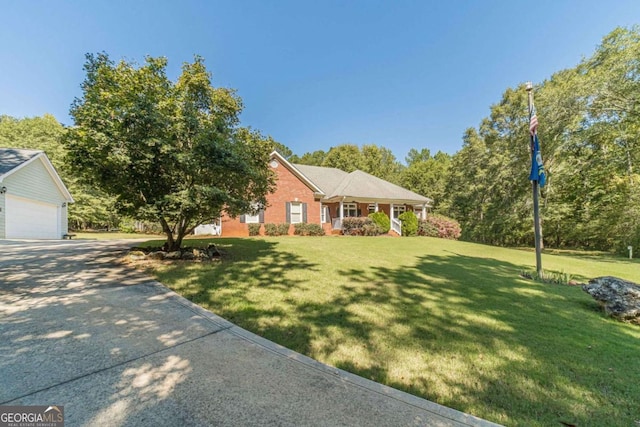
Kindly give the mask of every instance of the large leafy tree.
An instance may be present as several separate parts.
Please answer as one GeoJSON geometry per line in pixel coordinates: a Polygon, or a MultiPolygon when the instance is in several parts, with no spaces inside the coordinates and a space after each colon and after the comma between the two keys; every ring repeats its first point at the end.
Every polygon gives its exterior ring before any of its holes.
{"type": "MultiPolygon", "coordinates": [[[[640,246],[640,175],[638,171],[640,144],[637,136],[640,130],[640,60],[640,32],[636,27],[631,29],[618,28],[605,37],[595,53],[574,68],[557,72],[549,79],[536,86],[535,93],[542,152],[548,174],[547,184],[542,191],[542,221],[546,245],[626,251],[627,245],[640,246]]],[[[492,106],[490,116],[484,120],[477,131],[467,132],[462,150],[454,156],[447,188],[446,211],[463,223],[463,237],[472,240],[505,245],[531,244],[532,240],[531,193],[527,178],[529,166],[526,96],[525,89],[521,86],[515,89],[507,89],[499,103],[492,106]]]]}
{"type": "Polygon", "coordinates": [[[441,205],[445,198],[446,190],[445,188],[449,174],[449,170],[451,162],[451,156],[443,152],[439,151],[432,157],[429,149],[424,148],[419,152],[415,149],[411,149],[406,157],[407,165],[400,174],[400,184],[404,187],[409,189],[419,194],[426,195],[434,200],[433,211],[439,211],[441,205]]]}
{"type": "Polygon", "coordinates": [[[394,183],[399,182],[399,175],[402,169],[402,165],[398,161],[390,149],[372,144],[362,145],[361,152],[362,160],[361,162],[362,170],[370,174],[394,183]]]}
{"type": "Polygon", "coordinates": [[[117,198],[116,209],[122,214],[141,220],[158,221],[167,237],[166,250],[176,250],[181,246],[183,238],[199,224],[213,220],[223,212],[233,216],[259,208],[266,204],[266,194],[273,189],[274,182],[267,165],[272,143],[256,132],[238,127],[242,101],[231,89],[213,87],[202,58],[196,56],[193,63],[183,63],[181,76],[174,83],[166,75],[167,59],[147,57],[143,65],[122,61],[115,63],[105,53],[95,55],[87,54],[85,66],[86,77],[82,85],[82,96],[74,100],[70,113],[76,122],[64,138],[70,163],[83,178],[117,198]]]}
{"type": "Polygon", "coordinates": [[[363,168],[362,164],[363,162],[362,154],[359,147],[354,144],[343,144],[333,147],[331,147],[324,158],[322,166],[336,168],[348,172],[352,172],[356,170],[362,170],[363,168]]]}
{"type": "Polygon", "coordinates": [[[303,164],[316,164],[316,159],[323,157],[320,166],[336,168],[347,172],[351,172],[356,170],[360,170],[383,179],[396,183],[399,181],[399,175],[402,169],[401,165],[397,160],[390,149],[372,144],[365,144],[361,148],[354,144],[343,144],[331,148],[325,155],[323,152],[315,152],[311,154],[306,154],[301,158],[296,160],[303,164]]]}
{"type": "Polygon", "coordinates": [[[41,150],[45,152],[52,163],[58,170],[63,169],[65,149],[60,143],[60,138],[64,132],[64,128],[51,114],[46,114],[42,117],[16,118],[4,115],[0,115],[0,147],[41,150]]]}
{"type": "Polygon", "coordinates": [[[588,197],[587,207],[593,219],[603,219],[591,222],[597,227],[591,230],[603,245],[616,247],[620,251],[626,251],[627,245],[640,246],[640,172],[638,168],[640,161],[640,102],[640,26],[631,29],[617,28],[605,37],[593,56],[583,61],[577,68],[580,78],[580,99],[586,106],[581,145],[589,172],[583,178],[594,190],[592,197],[588,197]]]}
{"type": "Polygon", "coordinates": [[[483,225],[486,221],[486,211],[490,197],[488,172],[485,166],[488,150],[484,140],[473,127],[466,130],[463,139],[463,147],[452,158],[445,189],[446,198],[441,205],[441,210],[444,204],[444,212],[460,221],[462,228],[462,238],[466,240],[480,241],[485,243],[489,241],[489,237],[483,233],[483,225]]]}
{"type": "Polygon", "coordinates": [[[288,159],[293,163],[315,166],[322,166],[327,153],[322,150],[318,150],[311,153],[306,153],[301,156],[293,155],[288,159]]]}

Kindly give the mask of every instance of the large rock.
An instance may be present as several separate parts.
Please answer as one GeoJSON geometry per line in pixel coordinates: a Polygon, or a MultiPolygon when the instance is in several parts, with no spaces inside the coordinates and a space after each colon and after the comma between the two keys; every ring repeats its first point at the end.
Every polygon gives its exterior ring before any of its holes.
{"type": "Polygon", "coordinates": [[[182,252],[178,250],[179,251],[171,251],[166,253],[164,259],[169,260],[177,260],[181,259],[182,255],[182,252]]]}
{"type": "Polygon", "coordinates": [[[165,258],[167,253],[163,251],[153,251],[155,252],[151,252],[148,254],[148,258],[154,260],[162,260],[165,258]]]}
{"type": "Polygon", "coordinates": [[[604,309],[606,313],[615,318],[622,321],[640,324],[640,285],[614,277],[608,276],[591,279],[588,284],[582,286],[583,290],[590,294],[593,298],[597,300],[604,309]]]}
{"type": "Polygon", "coordinates": [[[133,261],[137,261],[146,259],[146,255],[144,252],[137,250],[133,250],[128,253],[128,255],[129,259],[133,261]]]}

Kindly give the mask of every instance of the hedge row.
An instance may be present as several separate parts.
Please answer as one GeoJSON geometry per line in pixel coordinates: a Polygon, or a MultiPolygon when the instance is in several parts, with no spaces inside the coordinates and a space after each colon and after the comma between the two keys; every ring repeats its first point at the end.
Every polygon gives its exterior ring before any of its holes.
{"type": "MultiPolygon", "coordinates": [[[[321,236],[325,235],[324,229],[318,224],[309,224],[301,223],[299,224],[294,224],[294,234],[304,236],[321,236]]],[[[268,236],[275,236],[288,235],[290,224],[286,223],[278,224],[268,223],[264,225],[264,234],[268,236]]],[[[249,236],[259,236],[262,224],[251,223],[248,224],[249,236]]]]}
{"type": "Polygon", "coordinates": [[[379,226],[369,217],[349,217],[342,220],[342,232],[344,235],[359,236],[375,236],[384,234],[383,229],[379,226]]]}
{"type": "MultiPolygon", "coordinates": [[[[419,220],[413,212],[406,212],[398,216],[402,224],[402,236],[426,236],[457,240],[461,235],[461,226],[456,220],[437,214],[429,214],[425,220],[419,220]]],[[[383,212],[377,212],[365,217],[354,217],[344,218],[342,222],[342,231],[343,235],[360,236],[376,236],[388,233],[390,226],[389,217],[383,212]]],[[[326,233],[320,224],[294,224],[294,234],[302,236],[322,236],[326,233]]],[[[268,236],[276,236],[287,235],[291,225],[287,223],[280,224],[264,224],[264,233],[268,236]]],[[[248,224],[250,237],[260,235],[261,224],[248,224]]]]}
{"type": "Polygon", "coordinates": [[[275,224],[271,223],[266,223],[268,224],[264,224],[264,229],[265,235],[270,236],[277,236],[288,235],[290,224],[288,223],[275,224]]]}
{"type": "Polygon", "coordinates": [[[317,224],[307,223],[299,223],[294,225],[294,235],[307,236],[325,236],[325,231],[321,225],[317,224]]]}

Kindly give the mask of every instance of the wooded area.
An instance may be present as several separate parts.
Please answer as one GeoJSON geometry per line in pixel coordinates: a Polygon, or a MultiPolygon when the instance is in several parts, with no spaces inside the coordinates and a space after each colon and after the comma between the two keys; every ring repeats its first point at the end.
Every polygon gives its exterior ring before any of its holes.
{"type": "MultiPolygon", "coordinates": [[[[541,212],[545,247],[611,250],[625,253],[627,245],[640,246],[640,175],[637,169],[640,152],[640,29],[635,27],[631,29],[619,28],[607,35],[591,57],[585,58],[573,68],[560,71],[534,87],[537,114],[540,124],[538,129],[548,180],[541,197],[541,212]]],[[[349,171],[360,169],[434,199],[434,212],[455,218],[462,224],[462,239],[496,245],[515,246],[533,246],[533,229],[531,185],[528,179],[530,165],[527,94],[523,83],[520,87],[506,89],[499,102],[490,107],[490,114],[475,128],[469,128],[462,137],[462,147],[455,155],[439,152],[433,155],[428,148],[412,149],[403,163],[397,160],[390,149],[372,144],[360,146],[347,144],[299,155],[268,137],[269,142],[293,163],[334,167],[349,171]]],[[[117,226],[122,219],[114,213],[114,199],[78,181],[65,162],[65,149],[59,141],[67,130],[51,116],[20,119],[0,115],[0,146],[45,150],[77,201],[69,208],[71,226],[75,228],[117,226]]]]}
{"type": "MultiPolygon", "coordinates": [[[[547,247],[563,247],[610,250],[626,253],[627,245],[640,246],[640,176],[637,169],[640,145],[640,33],[638,27],[630,29],[618,28],[605,37],[595,53],[574,68],[560,71],[534,87],[542,154],[549,179],[542,192],[541,207],[544,242],[547,247]]],[[[411,150],[402,166],[387,149],[370,145],[361,147],[345,145],[290,158],[294,162],[343,168],[351,165],[430,197],[436,201],[434,211],[455,218],[462,224],[462,239],[496,245],[515,246],[534,246],[531,186],[528,180],[530,170],[527,95],[524,83],[520,87],[506,89],[499,102],[491,107],[489,116],[476,128],[470,128],[464,133],[462,149],[452,156],[440,152],[432,157],[428,149],[411,150]],[[375,160],[366,162],[368,156],[375,160]]]]}

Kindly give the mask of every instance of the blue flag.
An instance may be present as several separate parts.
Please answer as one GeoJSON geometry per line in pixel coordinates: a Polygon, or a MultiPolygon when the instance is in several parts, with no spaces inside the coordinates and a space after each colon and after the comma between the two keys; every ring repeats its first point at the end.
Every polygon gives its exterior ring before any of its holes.
{"type": "Polygon", "coordinates": [[[546,176],[544,167],[541,155],[537,133],[533,134],[534,143],[531,170],[529,179],[532,181],[538,181],[540,187],[544,187],[546,180],[546,176]]]}
{"type": "Polygon", "coordinates": [[[544,187],[546,180],[546,175],[541,155],[537,133],[538,122],[535,107],[532,107],[530,123],[530,132],[533,138],[532,157],[532,162],[530,175],[529,179],[532,181],[538,181],[540,187],[544,187]]]}

